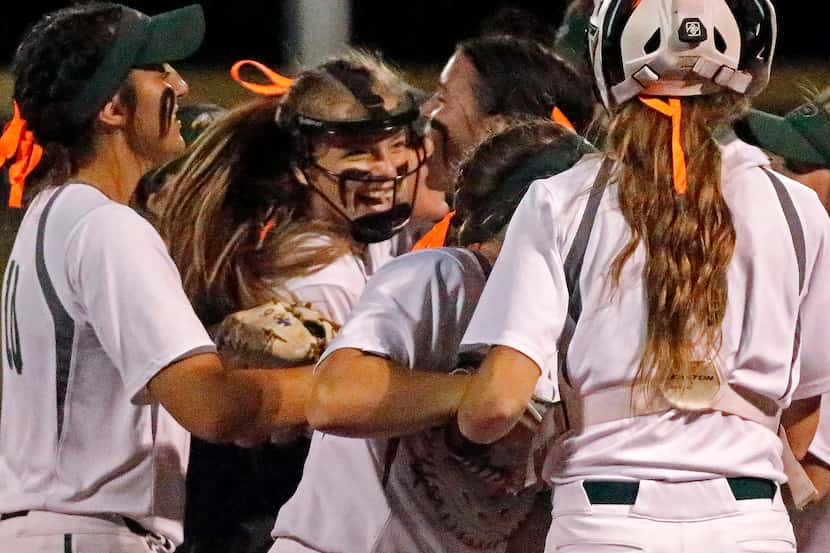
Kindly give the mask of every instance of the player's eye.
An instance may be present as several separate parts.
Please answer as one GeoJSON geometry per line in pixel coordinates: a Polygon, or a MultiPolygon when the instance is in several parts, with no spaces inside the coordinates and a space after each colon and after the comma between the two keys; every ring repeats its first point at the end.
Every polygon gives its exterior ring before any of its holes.
{"type": "Polygon", "coordinates": [[[343,157],[344,159],[353,158],[360,158],[371,155],[371,152],[367,149],[354,148],[354,149],[347,150],[343,157]]]}
{"type": "Polygon", "coordinates": [[[341,177],[347,180],[366,180],[372,176],[370,171],[355,169],[348,169],[341,172],[341,177]]]}

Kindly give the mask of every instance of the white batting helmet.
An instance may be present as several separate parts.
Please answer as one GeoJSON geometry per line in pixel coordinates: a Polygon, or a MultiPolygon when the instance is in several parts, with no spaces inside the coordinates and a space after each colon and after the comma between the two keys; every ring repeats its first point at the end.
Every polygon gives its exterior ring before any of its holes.
{"type": "Polygon", "coordinates": [[[708,94],[725,89],[752,95],[758,94],[768,84],[777,31],[775,10],[770,0],[597,0],[589,31],[590,57],[602,102],[608,107],[622,103],[638,95],[675,96],[692,96],[708,94]]]}

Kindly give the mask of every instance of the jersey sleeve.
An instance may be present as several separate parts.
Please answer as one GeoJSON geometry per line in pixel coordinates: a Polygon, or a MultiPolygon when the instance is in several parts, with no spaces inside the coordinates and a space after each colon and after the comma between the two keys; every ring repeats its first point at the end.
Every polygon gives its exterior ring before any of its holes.
{"type": "Polygon", "coordinates": [[[800,380],[793,399],[799,399],[816,396],[830,391],[830,344],[827,333],[827,318],[830,311],[830,219],[820,204],[816,201],[816,209],[807,214],[808,225],[813,228],[812,233],[818,237],[818,245],[812,268],[806,283],[807,287],[800,308],[800,380]]]}
{"type": "Polygon", "coordinates": [[[387,358],[402,366],[424,370],[450,370],[454,368],[457,348],[472,312],[471,301],[474,306],[483,286],[483,275],[478,262],[471,253],[457,258],[436,249],[406,255],[392,261],[372,277],[347,323],[327,349],[321,360],[338,349],[352,348],[387,358]]]}
{"type": "Polygon", "coordinates": [[[159,371],[171,363],[201,352],[215,351],[214,345],[196,315],[182,287],[180,275],[157,232],[143,219],[125,206],[106,206],[94,210],[76,227],[68,241],[67,262],[68,279],[80,302],[80,306],[104,350],[119,371],[129,396],[136,402],[145,401],[146,385],[159,371]]]}
{"type": "Polygon", "coordinates": [[[568,298],[563,259],[555,226],[556,206],[543,181],[536,181],[523,199],[511,220],[501,252],[486,285],[482,296],[463,341],[463,349],[469,350],[498,345],[507,346],[523,353],[536,363],[542,371],[536,394],[553,401],[557,388],[557,343],[566,321],[568,298]]]}

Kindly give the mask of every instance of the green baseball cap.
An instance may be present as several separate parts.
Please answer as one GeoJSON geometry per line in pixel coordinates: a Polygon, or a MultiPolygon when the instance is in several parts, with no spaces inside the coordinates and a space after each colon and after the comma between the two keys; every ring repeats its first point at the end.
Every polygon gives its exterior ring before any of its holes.
{"type": "Polygon", "coordinates": [[[815,165],[830,166],[830,116],[828,112],[830,96],[829,88],[815,100],[804,104],[782,117],[757,110],[750,110],[740,126],[748,133],[747,139],[757,145],[792,162],[815,165]]]}
{"type": "Polygon", "coordinates": [[[200,46],[205,34],[205,21],[202,6],[194,4],[151,17],[127,6],[120,6],[122,14],[112,45],[93,75],[72,102],[70,111],[76,123],[81,123],[98,111],[118,90],[132,68],[181,60],[191,56],[200,46]]]}

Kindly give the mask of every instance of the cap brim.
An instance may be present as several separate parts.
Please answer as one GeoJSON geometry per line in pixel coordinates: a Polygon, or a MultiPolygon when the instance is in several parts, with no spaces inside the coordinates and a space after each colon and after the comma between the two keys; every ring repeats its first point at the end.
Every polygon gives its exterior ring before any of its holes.
{"type": "Polygon", "coordinates": [[[826,164],[828,160],[785,118],[757,110],[750,110],[744,119],[747,128],[750,132],[754,143],[760,147],[782,157],[787,161],[811,164],[826,164]]]}
{"type": "Polygon", "coordinates": [[[150,18],[148,41],[138,56],[135,65],[149,65],[182,60],[189,57],[197,51],[201,45],[205,34],[205,21],[203,9],[200,5],[191,5],[179,9],[159,14],[150,18]]]}

